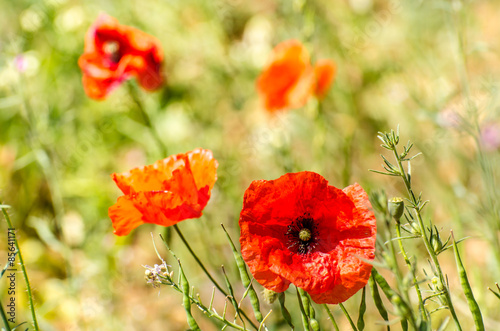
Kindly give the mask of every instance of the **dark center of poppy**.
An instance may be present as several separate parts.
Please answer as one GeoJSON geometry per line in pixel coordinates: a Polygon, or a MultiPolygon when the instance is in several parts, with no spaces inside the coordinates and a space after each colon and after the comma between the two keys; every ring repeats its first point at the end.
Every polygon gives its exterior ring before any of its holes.
{"type": "Polygon", "coordinates": [[[112,62],[117,63],[119,62],[121,57],[120,50],[120,46],[118,42],[116,41],[110,40],[112,41],[106,41],[103,46],[103,50],[104,52],[109,58],[112,62]]]}
{"type": "Polygon", "coordinates": [[[288,249],[296,253],[301,254],[307,254],[313,251],[317,244],[318,236],[314,219],[310,217],[309,213],[299,217],[292,221],[287,230],[286,235],[288,239],[288,249]]]}

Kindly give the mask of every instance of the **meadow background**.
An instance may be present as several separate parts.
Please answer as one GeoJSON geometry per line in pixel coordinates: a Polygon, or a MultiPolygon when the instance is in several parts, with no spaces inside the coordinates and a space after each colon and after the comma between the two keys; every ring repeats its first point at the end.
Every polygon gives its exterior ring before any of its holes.
{"type": "MultiPolygon", "coordinates": [[[[238,272],[220,222],[224,224],[235,242],[239,236],[238,220],[245,188],[255,179],[275,179],[287,172],[316,171],[340,189],[357,181],[368,192],[385,191],[387,196],[407,196],[400,180],[368,171],[381,168],[379,132],[400,127],[402,143],[411,140],[422,155],[412,162],[413,187],[430,203],[423,214],[437,225],[445,239],[452,228],[456,238],[470,237],[460,244],[462,257],[488,330],[500,330],[500,300],[487,289],[500,281],[500,220],[499,216],[500,123],[499,99],[500,51],[500,2],[496,1],[260,0],[74,1],[70,0],[18,1],[0,0],[0,202],[8,205],[33,288],[37,315],[41,330],[187,330],[181,295],[164,286],[159,290],[146,285],[143,266],[159,263],[150,237],[166,230],[145,224],[125,237],[115,237],[107,211],[121,193],[109,176],[164,158],[148,128],[144,125],[127,85],[137,85],[132,81],[122,85],[102,101],[91,100],[84,94],[77,60],[82,53],[85,32],[101,11],[115,17],[123,24],[134,26],[160,39],[165,55],[163,70],[167,85],[155,93],[138,93],[170,155],[200,147],[212,150],[219,163],[218,178],[203,217],[178,224],[219,282],[223,283],[219,265],[224,264],[231,279],[238,280],[238,272]],[[255,90],[255,81],[276,44],[289,38],[302,41],[314,59],[329,58],[337,63],[336,81],[320,105],[312,98],[305,107],[271,115],[266,112],[255,90]]],[[[457,310],[467,331],[474,326],[457,275],[454,256],[451,250],[440,255],[457,310]]],[[[170,245],[183,262],[189,280],[203,298],[210,298],[212,287],[174,233],[170,245]]],[[[31,321],[22,276],[18,275],[17,322],[31,321]]],[[[382,319],[371,301],[367,300],[366,330],[386,330],[375,324],[382,319]]],[[[423,245],[408,243],[420,269],[429,268],[423,245]]],[[[0,262],[4,267],[7,254],[7,226],[3,219],[0,223],[0,262]]],[[[278,305],[261,303],[265,312],[272,308],[276,329],[283,329],[278,305]]],[[[202,330],[219,329],[193,308],[202,330]]],[[[330,306],[342,330],[350,328],[338,307],[330,306]]],[[[359,293],[346,302],[347,309],[357,316],[359,293]]],[[[6,278],[0,279],[0,302],[6,302],[6,278]]],[[[160,244],[158,248],[166,260],[175,262],[160,244]]],[[[216,295],[217,308],[222,310],[224,298],[216,295]]],[[[436,325],[449,314],[439,312],[436,325]]],[[[300,330],[300,315],[293,316],[300,330]]]]}

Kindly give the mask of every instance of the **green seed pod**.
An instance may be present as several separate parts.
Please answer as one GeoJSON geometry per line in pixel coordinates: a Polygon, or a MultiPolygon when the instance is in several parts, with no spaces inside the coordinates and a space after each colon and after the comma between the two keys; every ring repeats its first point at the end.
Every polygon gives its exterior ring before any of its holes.
{"type": "Polygon", "coordinates": [[[389,213],[398,223],[404,212],[404,202],[402,198],[398,197],[394,197],[390,199],[389,199],[387,204],[389,213]]]}
{"type": "Polygon", "coordinates": [[[310,326],[313,331],[320,331],[320,326],[317,320],[313,318],[311,318],[309,322],[310,326]]]}

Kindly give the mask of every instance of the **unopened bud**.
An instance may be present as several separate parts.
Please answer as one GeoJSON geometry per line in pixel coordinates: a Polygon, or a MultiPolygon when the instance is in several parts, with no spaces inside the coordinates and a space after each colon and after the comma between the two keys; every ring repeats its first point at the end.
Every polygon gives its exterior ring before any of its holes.
{"type": "Polygon", "coordinates": [[[431,282],[433,285],[433,287],[436,292],[440,292],[443,291],[444,287],[441,281],[438,277],[434,276],[431,280],[431,282]]]}
{"type": "Polygon", "coordinates": [[[399,222],[399,220],[402,216],[404,212],[404,202],[402,198],[398,197],[394,197],[390,199],[389,199],[387,205],[388,203],[388,210],[390,215],[398,222],[399,222]]]}
{"type": "Polygon", "coordinates": [[[438,232],[434,233],[433,233],[430,238],[430,243],[435,253],[439,253],[443,247],[443,245],[442,241],[438,232]]]}

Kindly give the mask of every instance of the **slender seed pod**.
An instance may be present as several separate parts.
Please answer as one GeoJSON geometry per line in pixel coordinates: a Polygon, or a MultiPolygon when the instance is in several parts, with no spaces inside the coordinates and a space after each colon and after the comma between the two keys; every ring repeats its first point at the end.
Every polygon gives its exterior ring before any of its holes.
{"type": "Polygon", "coordinates": [[[484,326],[481,312],[479,306],[476,301],[474,297],[473,292],[467,277],[466,271],[461,260],[456,241],[453,236],[453,247],[456,259],[456,262],[461,284],[469,306],[469,308],[473,316],[474,322],[476,326],[476,330],[485,330],[484,326]]]}
{"type": "Polygon", "coordinates": [[[305,314],[308,318],[312,317],[310,315],[310,301],[309,297],[306,292],[302,289],[301,288],[297,288],[298,292],[300,296],[300,299],[302,303],[304,310],[305,314]]]}
{"type": "Polygon", "coordinates": [[[297,297],[301,314],[304,330],[309,330],[310,324],[309,326],[309,322],[308,309],[306,312],[306,310],[302,301],[302,299],[301,290],[304,294],[305,293],[303,290],[297,287],[296,286],[297,297]]]}
{"type": "Polygon", "coordinates": [[[180,261],[178,259],[181,288],[183,293],[183,304],[186,312],[188,325],[189,325],[190,329],[194,331],[201,331],[199,327],[191,313],[191,300],[189,296],[190,287],[187,279],[182,268],[180,261]]]}
{"type": "Polygon", "coordinates": [[[282,315],[287,323],[292,329],[293,331],[294,327],[294,326],[292,322],[291,316],[289,312],[285,306],[285,294],[286,293],[282,292],[278,294],[278,299],[279,301],[282,314],[282,315]]]}
{"type": "Polygon", "coordinates": [[[311,318],[309,322],[310,324],[311,329],[314,331],[321,331],[320,326],[317,320],[313,318],[311,318]]]}
{"type": "Polygon", "coordinates": [[[256,292],[254,289],[247,271],[245,263],[240,253],[239,253],[224,226],[221,224],[222,227],[227,237],[233,252],[234,257],[239,271],[243,286],[248,289],[248,296],[249,294],[251,304],[253,308],[255,317],[257,321],[262,322],[263,318],[262,314],[260,310],[260,305],[258,297],[256,292]]]}
{"type": "Polygon", "coordinates": [[[383,291],[386,296],[389,300],[396,294],[391,288],[387,282],[383,277],[383,276],[378,273],[374,267],[372,270],[372,276],[377,283],[383,291]]]}
{"type": "Polygon", "coordinates": [[[225,278],[226,285],[228,289],[229,293],[229,298],[231,303],[236,311],[237,314],[240,318],[243,323],[244,323],[244,321],[241,317],[240,314],[240,310],[237,302],[234,295],[234,291],[232,286],[226,273],[225,270],[224,266],[221,267],[225,278]]]}
{"type": "Polygon", "coordinates": [[[382,318],[386,321],[388,321],[388,313],[384,306],[383,302],[380,296],[378,289],[378,287],[374,279],[372,274],[368,282],[374,302],[382,318]]]}
{"type": "Polygon", "coordinates": [[[363,331],[365,326],[364,319],[364,315],[366,311],[366,287],[363,287],[361,303],[360,304],[359,313],[357,323],[357,327],[359,331],[363,331]]]}

